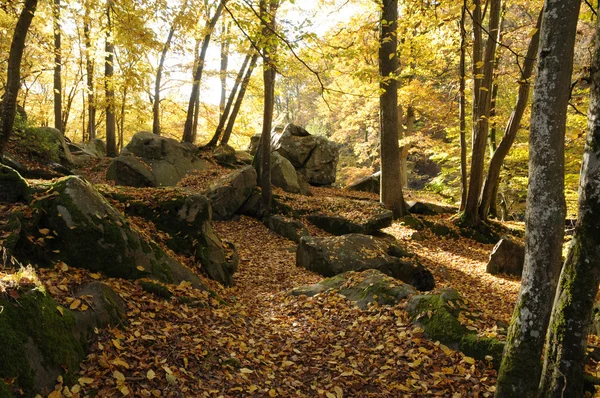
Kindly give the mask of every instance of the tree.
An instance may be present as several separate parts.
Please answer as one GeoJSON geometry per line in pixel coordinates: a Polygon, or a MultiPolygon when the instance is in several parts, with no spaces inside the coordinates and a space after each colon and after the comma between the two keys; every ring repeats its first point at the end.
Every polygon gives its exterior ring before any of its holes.
{"type": "Polygon", "coordinates": [[[467,155],[466,132],[466,106],[465,83],[466,70],[465,66],[466,50],[466,33],[465,24],[467,5],[467,1],[463,0],[463,5],[461,9],[460,30],[460,50],[459,73],[459,125],[460,132],[461,184],[461,192],[460,211],[464,211],[466,205],[468,186],[467,155]]]}
{"type": "Polygon", "coordinates": [[[395,75],[398,71],[397,42],[396,27],[397,29],[398,5],[398,0],[383,0],[380,27],[379,71],[380,77],[380,142],[381,164],[381,202],[389,209],[393,211],[395,217],[403,217],[407,211],[403,196],[400,171],[401,170],[400,153],[398,142],[398,108],[397,79],[395,75]]]}
{"type": "Polygon", "coordinates": [[[8,61],[7,78],[4,96],[0,105],[0,158],[3,156],[5,148],[12,133],[16,115],[17,103],[17,98],[21,83],[20,75],[21,63],[24,50],[26,37],[37,7],[37,0],[26,0],[15,27],[11,44],[8,61]]]}
{"type": "Polygon", "coordinates": [[[580,2],[569,0],[547,0],[543,11],[540,35],[540,49],[538,53],[538,64],[534,89],[529,144],[530,151],[529,176],[526,217],[525,260],[521,287],[507,337],[507,342],[498,377],[496,397],[536,397],[542,369],[541,357],[554,296],[560,272],[562,259],[561,251],[564,233],[565,206],[564,191],[564,140],[567,105],[569,99],[575,37],[580,2]]]}
{"type": "Polygon", "coordinates": [[[87,99],[88,117],[86,129],[87,134],[87,138],[91,140],[96,138],[96,112],[94,80],[94,59],[92,55],[93,50],[92,45],[90,25],[91,23],[91,0],[86,0],[84,6],[84,19],[83,26],[85,47],[86,69],[87,99]]]}
{"type": "Polygon", "coordinates": [[[546,343],[546,352],[540,387],[540,395],[546,397],[576,397],[583,396],[583,378],[590,317],[600,281],[600,225],[598,221],[600,216],[600,40],[598,36],[600,25],[597,26],[595,54],[591,65],[592,77],[588,115],[588,126],[586,146],[580,175],[578,219],[575,232],[561,274],[552,312],[546,343]]]}
{"type": "Polygon", "coordinates": [[[61,5],[60,0],[54,0],[53,7],[53,25],[54,47],[54,88],[54,122],[55,128],[64,133],[62,114],[62,88],[61,75],[62,65],[61,42],[61,25],[60,21],[61,13],[61,5]]]}
{"type": "Polygon", "coordinates": [[[117,156],[116,127],[115,104],[114,77],[114,46],[112,32],[111,10],[113,6],[113,0],[107,0],[106,7],[107,26],[105,48],[105,73],[106,129],[107,156],[112,157],[117,156]]]}

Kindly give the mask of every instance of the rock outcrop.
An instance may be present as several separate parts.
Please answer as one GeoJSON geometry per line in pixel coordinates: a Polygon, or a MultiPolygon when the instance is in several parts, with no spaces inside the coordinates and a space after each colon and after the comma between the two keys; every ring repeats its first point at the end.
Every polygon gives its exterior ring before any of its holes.
{"type": "Polygon", "coordinates": [[[279,235],[284,237],[297,243],[299,242],[301,237],[308,236],[308,232],[301,222],[298,220],[278,215],[274,215],[269,217],[268,217],[263,221],[266,226],[272,231],[279,235]]]}
{"type": "Polygon", "coordinates": [[[380,171],[368,176],[364,177],[353,183],[347,186],[346,189],[354,191],[368,192],[378,194],[380,193],[380,185],[381,173],[380,171]]]}
{"type": "Polygon", "coordinates": [[[225,220],[231,218],[242,206],[248,199],[256,186],[257,180],[256,170],[250,166],[246,166],[224,177],[216,182],[208,189],[204,193],[210,201],[212,206],[213,218],[216,220],[225,220]]]}
{"type": "Polygon", "coordinates": [[[300,266],[325,276],[330,277],[349,271],[363,271],[369,269],[374,269],[400,280],[424,291],[433,289],[435,285],[433,275],[414,259],[409,258],[410,254],[397,245],[372,236],[357,234],[350,234],[345,236],[320,238],[312,237],[302,237],[298,245],[296,255],[296,265],[300,266]]]}
{"type": "Polygon", "coordinates": [[[387,227],[391,226],[393,221],[393,213],[388,210],[382,210],[380,213],[371,215],[360,221],[347,219],[341,216],[319,213],[307,215],[306,218],[309,222],[326,231],[335,235],[342,235],[355,233],[362,234],[370,234],[387,227]]]}
{"type": "Polygon", "coordinates": [[[489,260],[486,266],[486,272],[493,274],[505,274],[513,276],[520,277],[523,271],[525,254],[525,250],[523,246],[505,237],[503,237],[496,245],[493,249],[490,255],[489,260]]]}
{"type": "Polygon", "coordinates": [[[13,202],[24,201],[28,198],[30,191],[28,183],[21,176],[18,172],[11,168],[0,163],[0,202],[13,202]]]}

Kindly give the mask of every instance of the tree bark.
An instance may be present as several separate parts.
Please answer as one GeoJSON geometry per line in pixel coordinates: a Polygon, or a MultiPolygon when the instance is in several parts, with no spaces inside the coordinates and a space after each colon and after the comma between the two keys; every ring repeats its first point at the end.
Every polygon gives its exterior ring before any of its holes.
{"type": "Polygon", "coordinates": [[[246,90],[253,72],[255,68],[258,58],[258,54],[254,54],[252,58],[249,66],[244,77],[241,87],[234,106],[232,111],[228,118],[228,122],[220,144],[227,144],[231,136],[234,125],[242,103],[245,95],[246,90]]]}
{"type": "Polygon", "coordinates": [[[91,13],[89,1],[86,1],[84,19],[84,35],[86,59],[86,73],[88,112],[88,120],[86,129],[87,133],[87,139],[91,140],[96,138],[96,111],[94,89],[94,59],[91,53],[92,49],[91,37],[90,33],[91,13]]]}
{"type": "Polygon", "coordinates": [[[380,200],[388,209],[392,211],[395,217],[402,217],[408,212],[403,197],[401,174],[400,150],[398,142],[398,99],[397,90],[398,84],[396,76],[399,68],[399,63],[397,55],[397,34],[398,0],[383,1],[380,25],[379,71],[380,75],[380,142],[381,164],[381,175],[380,200]]]}
{"type": "Polygon", "coordinates": [[[460,28],[460,50],[459,73],[459,93],[460,97],[459,108],[460,149],[460,161],[461,179],[461,193],[460,210],[461,212],[465,210],[467,195],[468,184],[467,161],[466,127],[466,108],[465,85],[465,80],[466,70],[465,66],[466,50],[466,34],[465,23],[466,17],[467,1],[463,0],[463,4],[461,13],[460,28]]]}
{"type": "MultiPolygon", "coordinates": [[[[486,144],[488,135],[493,69],[495,62],[496,43],[498,39],[501,4],[501,0],[490,0],[490,10],[488,30],[490,36],[487,38],[483,66],[483,73],[474,75],[474,82],[481,80],[480,85],[474,84],[474,100],[478,103],[473,105],[473,119],[472,148],[470,174],[466,205],[463,215],[463,222],[468,225],[475,226],[479,225],[480,221],[478,210],[479,199],[483,182],[484,164],[486,152],[486,144]]],[[[476,25],[480,24],[482,20],[474,18],[474,32],[476,25]]],[[[478,38],[474,39],[474,54],[478,38]]],[[[474,64],[474,71],[481,73],[478,68],[474,64]]],[[[477,13],[478,6],[473,14],[477,13]]]]}
{"type": "Polygon", "coordinates": [[[278,0],[260,0],[260,11],[263,45],[263,68],[264,90],[264,102],[263,123],[261,147],[259,149],[261,153],[261,163],[259,181],[259,185],[261,189],[261,202],[264,215],[270,215],[272,200],[271,181],[271,164],[270,160],[271,146],[271,134],[274,104],[274,93],[276,72],[273,58],[276,47],[276,38],[274,37],[275,23],[275,17],[278,4],[278,0]]]}
{"type": "Polygon", "coordinates": [[[222,27],[222,31],[223,37],[221,43],[220,75],[221,88],[221,92],[220,105],[219,107],[221,116],[224,112],[225,106],[227,99],[227,77],[229,54],[229,49],[230,41],[228,36],[230,31],[231,21],[226,24],[223,20],[222,27]]]}
{"type": "Polygon", "coordinates": [[[546,353],[540,386],[540,397],[583,397],[583,381],[590,317],[600,281],[600,211],[600,41],[598,37],[600,25],[597,25],[596,46],[592,67],[592,86],[590,92],[587,139],[580,178],[578,220],[574,236],[562,271],[550,321],[550,325],[546,342],[546,353]]]}
{"type": "Polygon", "coordinates": [[[54,47],[54,77],[53,81],[54,103],[54,125],[57,130],[64,134],[62,120],[62,86],[61,75],[62,65],[61,42],[61,22],[60,24],[61,7],[60,0],[54,0],[52,9],[53,13],[53,25],[54,47]]]}
{"type": "Polygon", "coordinates": [[[108,0],[107,3],[106,13],[107,19],[107,27],[105,47],[105,85],[106,107],[106,133],[107,155],[109,157],[117,157],[116,129],[115,102],[114,83],[113,77],[114,73],[114,47],[112,35],[112,30],[111,11],[113,3],[113,0],[108,0]]]}
{"type": "MultiPolygon", "coordinates": [[[[408,105],[406,113],[406,129],[403,128],[402,123],[404,118],[403,113],[402,106],[398,105],[398,118],[399,136],[399,140],[402,140],[412,135],[414,128],[415,114],[413,105],[408,105]]],[[[408,185],[408,180],[407,161],[410,145],[405,139],[405,143],[400,148],[400,171],[402,187],[407,189],[408,185]]]]}
{"type": "Polygon", "coordinates": [[[564,140],[567,106],[569,100],[575,36],[580,3],[576,0],[546,0],[543,13],[540,34],[540,49],[533,98],[529,146],[530,150],[529,171],[529,183],[526,212],[525,260],[521,287],[507,337],[507,342],[497,381],[496,397],[536,397],[542,369],[540,360],[562,262],[561,254],[564,232],[565,207],[564,190],[564,140]]]}
{"type": "Polygon", "coordinates": [[[479,211],[481,219],[486,219],[493,201],[499,185],[499,178],[502,164],[514,142],[525,110],[526,110],[530,88],[530,80],[535,62],[535,57],[538,51],[540,34],[539,30],[542,18],[542,12],[540,12],[536,25],[537,32],[531,38],[523,65],[521,77],[519,81],[519,90],[515,106],[511,114],[502,139],[494,152],[489,164],[488,171],[482,191],[479,211]]]}
{"type": "Polygon", "coordinates": [[[35,13],[38,1],[36,0],[26,0],[23,8],[16,24],[12,40],[8,59],[7,74],[7,83],[5,89],[4,96],[0,104],[0,161],[2,158],[7,144],[13,130],[17,106],[17,98],[21,83],[20,78],[20,71],[22,58],[25,46],[25,41],[30,25],[35,13]]]}
{"type": "Polygon", "coordinates": [[[222,0],[219,4],[212,18],[206,23],[205,30],[205,35],[202,43],[201,50],[194,76],[193,83],[184,129],[183,142],[193,143],[195,139],[194,128],[194,116],[198,112],[194,112],[196,106],[199,101],[199,92],[202,75],[209,43],[215,26],[222,12],[226,0],[222,0]]]}

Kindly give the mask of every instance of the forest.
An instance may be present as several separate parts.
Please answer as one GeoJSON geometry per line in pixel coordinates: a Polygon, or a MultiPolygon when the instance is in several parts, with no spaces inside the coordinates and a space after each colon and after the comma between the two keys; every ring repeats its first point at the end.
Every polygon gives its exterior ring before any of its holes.
{"type": "Polygon", "coordinates": [[[597,0],[121,0],[0,0],[0,341],[0,397],[351,397],[600,397],[600,47],[597,0]]]}

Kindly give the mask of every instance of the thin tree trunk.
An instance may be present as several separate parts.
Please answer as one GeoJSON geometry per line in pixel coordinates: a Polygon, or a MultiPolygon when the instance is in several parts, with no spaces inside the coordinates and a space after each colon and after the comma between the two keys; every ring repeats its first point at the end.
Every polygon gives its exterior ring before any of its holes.
{"type": "Polygon", "coordinates": [[[579,203],[578,220],[574,236],[562,271],[550,321],[550,326],[546,342],[546,353],[540,386],[540,397],[583,397],[583,381],[590,317],[600,281],[600,211],[600,41],[598,37],[600,25],[597,25],[596,46],[592,67],[592,86],[590,92],[590,101],[588,113],[588,129],[586,147],[583,160],[579,186],[579,203]]]}
{"type": "Polygon", "coordinates": [[[228,122],[222,139],[221,144],[227,144],[231,136],[234,125],[238,114],[244,99],[245,93],[254,69],[256,65],[258,58],[258,54],[255,53],[252,57],[251,61],[243,81],[233,109],[229,117],[228,118],[228,122]]]}
{"type": "Polygon", "coordinates": [[[54,78],[53,82],[54,102],[54,125],[57,130],[64,134],[62,119],[62,90],[61,73],[62,67],[61,44],[61,26],[60,21],[61,9],[60,0],[54,0],[52,9],[53,11],[53,25],[54,47],[54,78]]]}
{"type": "Polygon", "coordinates": [[[112,41],[112,27],[111,16],[112,0],[108,0],[106,12],[107,18],[107,27],[105,49],[105,79],[106,113],[106,133],[107,155],[109,157],[117,157],[116,129],[115,104],[114,85],[113,75],[114,73],[114,45],[112,41]]]}
{"type": "Polygon", "coordinates": [[[228,36],[230,31],[231,22],[225,23],[223,20],[222,27],[223,38],[221,42],[220,76],[221,86],[220,111],[220,115],[223,115],[227,98],[227,73],[228,67],[229,49],[230,41],[228,36]]]}
{"type": "Polygon", "coordinates": [[[119,151],[123,148],[124,142],[124,129],[126,109],[126,103],[128,91],[128,87],[125,83],[123,86],[123,91],[122,96],[123,94],[121,105],[119,127],[118,142],[117,147],[119,151]]]}
{"type": "Polygon", "coordinates": [[[85,52],[86,52],[86,75],[88,103],[88,111],[87,134],[89,140],[96,138],[96,111],[94,89],[94,59],[91,53],[92,51],[92,47],[90,31],[91,16],[90,15],[90,6],[88,1],[85,5],[84,26],[85,52]]]}
{"type": "Polygon", "coordinates": [[[259,179],[259,185],[261,189],[261,197],[262,209],[265,215],[270,215],[272,200],[271,181],[271,164],[270,160],[271,146],[271,134],[274,104],[274,93],[276,72],[273,57],[276,50],[276,44],[274,35],[275,25],[275,17],[278,4],[278,0],[260,0],[260,7],[261,29],[264,42],[262,47],[263,53],[264,104],[262,138],[261,146],[259,149],[261,152],[261,163],[259,179]]]}
{"type": "Polygon", "coordinates": [[[206,146],[209,147],[215,147],[222,134],[232,106],[234,102],[237,91],[244,77],[244,74],[251,58],[250,52],[248,52],[244,60],[236,78],[235,82],[229,97],[225,106],[222,111],[220,116],[219,123],[213,136],[209,142],[206,146]]]}
{"type": "MultiPolygon", "coordinates": [[[[501,4],[501,0],[490,0],[490,12],[488,30],[490,37],[487,38],[483,66],[483,76],[477,74],[473,77],[475,82],[481,80],[481,84],[475,87],[477,104],[473,106],[473,120],[472,151],[469,184],[467,194],[467,199],[463,216],[463,222],[468,225],[477,226],[480,222],[478,210],[479,199],[483,183],[484,171],[485,151],[489,126],[489,115],[491,100],[491,89],[496,47],[496,43],[498,39],[501,4]]],[[[473,20],[475,32],[475,26],[482,21],[473,20]]],[[[474,42],[474,54],[476,50],[475,46],[477,38],[474,42]]],[[[473,70],[477,70],[476,65],[473,70]]]]}
{"type": "Polygon", "coordinates": [[[511,114],[504,133],[503,137],[493,155],[490,161],[487,174],[482,191],[479,211],[481,219],[486,219],[488,215],[493,199],[495,198],[494,193],[498,190],[501,167],[516,137],[522,118],[527,106],[530,88],[530,81],[535,63],[535,59],[539,46],[540,33],[539,29],[541,24],[542,16],[542,12],[540,12],[536,25],[537,31],[532,37],[528,47],[522,70],[516,103],[511,114]]]}
{"type": "Polygon", "coordinates": [[[8,59],[7,72],[7,82],[4,93],[4,96],[0,104],[0,160],[3,158],[5,148],[11,135],[12,135],[17,106],[17,98],[21,83],[20,78],[20,74],[21,64],[26,38],[30,25],[35,13],[38,1],[36,0],[25,0],[25,4],[17,21],[12,40],[8,59]]]}
{"type": "Polygon", "coordinates": [[[508,333],[506,346],[498,376],[496,397],[536,397],[542,369],[541,358],[548,324],[561,268],[565,212],[564,185],[564,140],[567,106],[569,100],[575,36],[580,5],[578,0],[547,0],[543,11],[536,78],[533,97],[529,147],[530,151],[529,172],[529,182],[526,212],[525,259],[521,287],[508,333]]]}
{"type": "Polygon", "coordinates": [[[381,175],[380,200],[388,209],[392,211],[395,217],[403,217],[407,212],[406,205],[403,197],[400,168],[400,149],[398,143],[398,101],[397,90],[398,84],[394,74],[398,73],[399,65],[397,54],[397,34],[398,0],[383,1],[380,25],[379,72],[380,76],[380,142],[381,164],[381,175]]]}
{"type": "Polygon", "coordinates": [[[153,106],[153,126],[152,130],[155,135],[160,135],[161,131],[160,124],[160,97],[162,74],[166,57],[172,41],[178,21],[178,17],[183,15],[187,6],[187,0],[185,0],[179,13],[174,19],[171,26],[166,40],[163,46],[160,59],[157,70],[155,82],[155,86],[153,106]]]}
{"type": "Polygon", "coordinates": [[[461,191],[460,212],[464,211],[466,203],[468,182],[467,165],[466,123],[466,108],[465,85],[465,80],[466,70],[465,66],[466,50],[466,33],[465,24],[467,4],[466,0],[463,0],[460,24],[460,33],[461,37],[460,46],[459,81],[459,90],[460,100],[459,104],[460,142],[460,156],[461,160],[460,164],[461,174],[461,191]]]}
{"type": "Polygon", "coordinates": [[[205,30],[205,35],[202,43],[201,50],[194,76],[193,83],[184,129],[183,142],[193,143],[195,138],[194,135],[194,124],[198,125],[194,121],[194,117],[196,105],[199,100],[199,96],[200,84],[209,43],[215,26],[222,12],[226,0],[222,0],[219,4],[212,18],[206,23],[205,30]]]}

